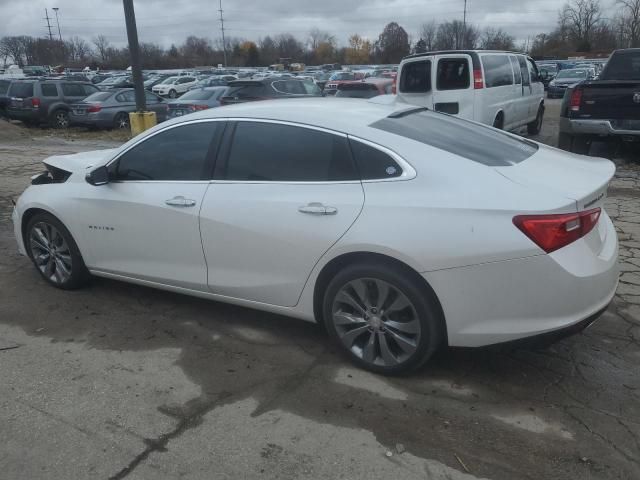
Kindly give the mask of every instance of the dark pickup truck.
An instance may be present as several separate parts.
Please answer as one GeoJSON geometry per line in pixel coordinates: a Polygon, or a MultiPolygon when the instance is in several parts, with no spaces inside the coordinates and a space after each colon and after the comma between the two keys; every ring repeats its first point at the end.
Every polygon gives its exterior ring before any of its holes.
{"type": "Polygon", "coordinates": [[[614,138],[624,141],[640,141],[640,48],[634,48],[614,51],[598,79],[582,82],[566,91],[562,103],[560,116],[559,147],[575,153],[587,154],[592,141],[599,138],[614,138]]]}

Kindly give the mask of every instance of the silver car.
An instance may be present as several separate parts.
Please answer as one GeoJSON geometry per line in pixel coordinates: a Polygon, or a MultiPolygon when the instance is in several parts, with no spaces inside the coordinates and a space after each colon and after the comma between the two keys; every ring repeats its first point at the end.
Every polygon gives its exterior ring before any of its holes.
{"type": "MultiPolygon", "coordinates": [[[[134,89],[122,89],[118,90],[97,92],[85,98],[82,102],[71,105],[69,118],[71,125],[78,125],[99,128],[109,128],[126,129],[130,128],[129,113],[136,111],[135,94],[134,89]]],[[[147,109],[156,113],[158,123],[167,119],[168,105],[162,98],[145,90],[147,109]]]]}

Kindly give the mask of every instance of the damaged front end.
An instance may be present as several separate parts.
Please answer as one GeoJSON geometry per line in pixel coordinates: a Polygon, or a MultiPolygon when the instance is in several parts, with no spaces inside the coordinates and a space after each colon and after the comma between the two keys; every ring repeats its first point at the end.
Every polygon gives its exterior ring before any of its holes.
{"type": "Polygon", "coordinates": [[[31,185],[38,185],[56,183],[65,183],[70,176],[72,172],[44,163],[47,170],[41,173],[35,175],[31,177],[31,185]]]}

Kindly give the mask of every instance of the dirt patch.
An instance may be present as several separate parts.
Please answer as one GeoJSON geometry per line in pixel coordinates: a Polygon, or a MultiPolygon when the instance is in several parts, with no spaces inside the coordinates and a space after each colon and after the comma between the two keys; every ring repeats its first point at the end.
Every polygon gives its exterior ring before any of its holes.
{"type": "Polygon", "coordinates": [[[14,141],[20,138],[25,138],[29,136],[28,132],[21,124],[20,126],[0,119],[0,141],[14,141]]]}

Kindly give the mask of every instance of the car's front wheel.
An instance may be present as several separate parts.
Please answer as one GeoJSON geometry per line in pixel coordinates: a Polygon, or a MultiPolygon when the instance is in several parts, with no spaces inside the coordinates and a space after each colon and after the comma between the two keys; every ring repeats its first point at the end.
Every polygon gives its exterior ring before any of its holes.
{"type": "Polygon", "coordinates": [[[444,335],[442,316],[434,296],[426,291],[410,274],[401,268],[386,264],[376,265],[357,264],[346,267],[331,280],[325,292],[323,307],[324,320],[328,331],[345,353],[358,365],[371,371],[384,374],[397,374],[416,368],[426,362],[442,343],[444,335]]]}
{"type": "Polygon", "coordinates": [[[61,289],[75,289],[85,285],[89,278],[89,274],[75,241],[65,226],[55,217],[47,213],[39,213],[30,219],[26,228],[25,243],[26,250],[41,276],[50,284],[61,289]]]}
{"type": "Polygon", "coordinates": [[[177,98],[177,94],[176,90],[171,89],[168,95],[168,96],[173,99],[177,98]]]}

